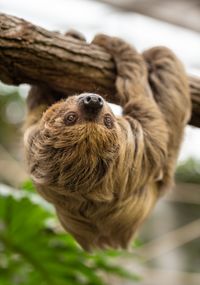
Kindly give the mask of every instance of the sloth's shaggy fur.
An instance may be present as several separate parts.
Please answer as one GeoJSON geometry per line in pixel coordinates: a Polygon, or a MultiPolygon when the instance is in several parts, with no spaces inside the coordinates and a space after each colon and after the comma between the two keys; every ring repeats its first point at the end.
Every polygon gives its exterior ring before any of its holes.
{"type": "Polygon", "coordinates": [[[58,216],[64,228],[71,233],[82,246],[89,251],[94,248],[115,247],[127,247],[134,233],[150,212],[155,203],[160,195],[172,186],[175,166],[184,128],[190,116],[190,102],[187,78],[181,63],[171,51],[165,48],[156,48],[146,51],[142,56],[133,48],[120,39],[99,35],[94,39],[94,43],[104,47],[112,54],[116,63],[117,73],[116,87],[123,109],[123,115],[118,118],[114,115],[105,101],[102,109],[98,115],[88,120],[79,103],[80,96],[85,97],[88,93],[69,97],[50,106],[46,106],[48,93],[41,88],[33,88],[28,98],[29,112],[27,127],[24,139],[29,171],[39,193],[55,206],[58,216]],[[78,119],[71,125],[66,125],[66,117],[68,113],[73,111],[78,119]],[[105,125],[105,116],[109,116],[110,126],[105,125]],[[34,98],[39,102],[32,107],[30,102],[34,102],[34,98]]]}

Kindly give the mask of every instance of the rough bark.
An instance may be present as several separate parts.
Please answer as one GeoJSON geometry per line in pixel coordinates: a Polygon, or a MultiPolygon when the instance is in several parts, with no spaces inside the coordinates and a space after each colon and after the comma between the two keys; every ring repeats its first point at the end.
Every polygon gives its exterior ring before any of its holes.
{"type": "MultiPolygon", "coordinates": [[[[115,78],[116,74],[115,65],[110,55],[103,49],[97,46],[66,36],[60,34],[56,32],[50,32],[21,19],[3,14],[0,14],[0,80],[8,84],[18,85],[22,83],[47,85],[56,91],[63,93],[65,95],[83,92],[83,91],[92,92],[98,92],[104,95],[107,100],[113,103],[119,103],[115,90],[115,78]]],[[[190,124],[200,127],[200,79],[188,76],[190,85],[193,109],[192,118],[190,124]]]]}

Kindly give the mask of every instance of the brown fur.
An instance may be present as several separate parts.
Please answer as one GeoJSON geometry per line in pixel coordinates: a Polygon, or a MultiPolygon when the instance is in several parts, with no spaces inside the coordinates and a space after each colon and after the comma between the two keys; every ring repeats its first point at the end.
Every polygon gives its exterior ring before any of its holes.
{"type": "MultiPolygon", "coordinates": [[[[190,102],[187,78],[181,63],[171,51],[165,48],[156,48],[146,51],[142,56],[133,48],[120,39],[99,35],[94,39],[94,43],[103,46],[112,54],[116,64],[118,74],[116,82],[116,89],[120,96],[123,109],[123,116],[115,117],[106,102],[99,115],[93,120],[87,120],[78,103],[78,97],[87,95],[72,96],[49,107],[38,98],[38,106],[30,107],[25,138],[25,145],[29,170],[32,178],[40,194],[50,202],[54,204],[59,218],[64,228],[72,234],[82,247],[88,250],[107,247],[127,247],[134,233],[150,212],[158,198],[162,193],[171,187],[178,153],[182,139],[184,127],[190,117],[190,102]],[[78,120],[74,125],[66,126],[65,121],[66,114],[72,111],[78,115],[78,120]],[[106,113],[112,118],[112,128],[107,128],[104,123],[106,113]]],[[[29,98],[30,103],[32,97],[43,98],[47,92],[39,87],[29,98]]]]}

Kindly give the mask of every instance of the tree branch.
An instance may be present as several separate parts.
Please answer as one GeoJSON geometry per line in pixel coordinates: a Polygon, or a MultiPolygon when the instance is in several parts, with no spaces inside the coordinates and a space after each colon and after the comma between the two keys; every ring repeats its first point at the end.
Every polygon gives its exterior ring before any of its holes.
{"type": "MultiPolygon", "coordinates": [[[[110,54],[100,47],[75,39],[69,36],[65,36],[55,32],[50,32],[21,19],[3,14],[0,14],[0,78],[4,83],[16,85],[23,83],[42,85],[47,85],[51,88],[66,95],[83,92],[99,92],[110,102],[115,103],[119,103],[115,90],[115,84],[116,70],[110,54]]],[[[190,124],[200,127],[200,79],[189,76],[189,80],[191,91],[193,109],[192,118],[190,124]]]]}

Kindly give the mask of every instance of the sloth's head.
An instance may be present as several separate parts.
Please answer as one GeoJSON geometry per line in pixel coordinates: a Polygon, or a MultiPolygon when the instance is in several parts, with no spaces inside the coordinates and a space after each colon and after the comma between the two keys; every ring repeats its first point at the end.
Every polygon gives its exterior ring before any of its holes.
{"type": "Polygon", "coordinates": [[[39,131],[35,134],[35,138],[32,142],[32,157],[35,157],[35,163],[30,170],[34,181],[38,184],[54,185],[60,187],[65,187],[71,191],[75,191],[84,189],[86,191],[100,182],[110,170],[111,166],[115,163],[119,150],[119,145],[118,126],[117,121],[109,106],[103,98],[96,94],[84,93],[80,95],[70,97],[66,100],[61,101],[51,106],[43,115],[40,126],[39,131]]]}

